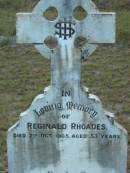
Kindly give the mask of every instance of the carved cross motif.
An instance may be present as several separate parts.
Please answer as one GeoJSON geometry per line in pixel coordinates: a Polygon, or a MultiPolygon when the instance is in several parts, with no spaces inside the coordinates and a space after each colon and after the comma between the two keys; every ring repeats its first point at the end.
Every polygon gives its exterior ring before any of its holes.
{"type": "Polygon", "coordinates": [[[91,0],[40,0],[38,4],[34,9],[32,13],[21,13],[17,14],[17,43],[33,43],[40,53],[51,59],[51,85],[35,98],[29,108],[25,112],[21,113],[19,121],[9,129],[7,142],[8,146],[8,153],[9,173],[96,173],[126,173],[127,153],[127,133],[124,128],[114,121],[113,114],[108,112],[104,109],[100,100],[97,96],[91,94],[87,88],[81,85],[80,81],[81,65],[81,57],[90,55],[96,48],[97,44],[104,43],[114,43],[115,39],[115,13],[100,13],[92,2],[91,0]],[[58,15],[56,19],[52,21],[45,18],[45,12],[50,7],[54,7],[57,9],[58,15]],[[78,20],[74,14],[74,12],[77,7],[81,7],[89,14],[82,20],[78,20]]]}
{"type": "MultiPolygon", "coordinates": [[[[55,79],[54,74],[64,80],[62,81],[66,81],[66,74],[68,76],[67,80],[76,80],[80,81],[80,65],[79,58],[85,53],[87,57],[95,51],[97,44],[104,43],[115,43],[115,13],[99,12],[94,3],[90,0],[48,0],[50,1],[41,0],[34,9],[32,13],[17,13],[17,43],[31,43],[35,45],[39,52],[49,58],[51,56],[52,61],[54,66],[60,70],[54,70],[52,75],[55,79]],[[50,21],[46,19],[43,15],[44,11],[50,7],[55,7],[58,12],[58,17],[54,21],[50,21]],[[76,20],[73,15],[73,10],[79,6],[85,9],[88,14],[86,18],[80,21],[76,20]],[[56,38],[57,45],[52,54],[50,49],[44,43],[47,38],[56,38]],[[85,38],[88,42],[78,47],[74,44],[76,39],[80,39],[81,38],[85,38]],[[79,66],[74,65],[79,63],[79,66]]],[[[54,80],[57,84],[59,82],[54,80]]]]}
{"type": "MultiPolygon", "coordinates": [[[[67,34],[73,35],[73,40],[78,36],[84,36],[87,40],[89,44],[110,43],[114,43],[115,41],[115,13],[109,13],[99,12],[96,7],[91,1],[92,0],[80,0],[82,1],[76,0],[50,0],[45,2],[45,0],[41,0],[34,9],[32,13],[19,13],[17,14],[18,18],[17,23],[17,42],[20,43],[28,43],[39,44],[43,44],[44,41],[46,37],[51,36],[56,36],[55,27],[58,28],[62,25],[66,25],[66,29],[68,28],[67,23],[65,24],[64,21],[65,18],[68,21],[72,21],[72,19],[75,23],[75,33],[73,29],[67,34]],[[50,7],[51,6],[55,7],[58,11],[58,16],[56,20],[54,21],[49,21],[44,18],[43,13],[46,9],[50,7]],[[81,6],[82,7],[86,10],[88,14],[86,18],[82,21],[78,21],[74,19],[73,15],[73,11],[77,6],[81,6]],[[59,23],[59,20],[63,22],[64,23],[59,23]]],[[[61,35],[62,39],[67,39],[63,37],[62,36],[62,32],[61,35]]]]}

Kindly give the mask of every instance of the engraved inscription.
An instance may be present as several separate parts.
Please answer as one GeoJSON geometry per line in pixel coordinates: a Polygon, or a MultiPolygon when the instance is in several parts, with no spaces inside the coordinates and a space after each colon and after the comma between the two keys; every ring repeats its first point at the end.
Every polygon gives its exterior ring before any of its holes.
{"type": "Polygon", "coordinates": [[[56,23],[55,27],[56,29],[56,33],[55,34],[59,36],[59,37],[65,39],[63,40],[67,40],[67,39],[72,37],[73,34],[74,36],[75,31],[73,27],[74,27],[75,24],[70,22],[62,21],[64,22],[60,22],[56,23]]]}
{"type": "Polygon", "coordinates": [[[62,90],[62,96],[68,97],[66,96],[71,96],[72,94],[71,90],[65,91],[66,90],[62,90]]]}

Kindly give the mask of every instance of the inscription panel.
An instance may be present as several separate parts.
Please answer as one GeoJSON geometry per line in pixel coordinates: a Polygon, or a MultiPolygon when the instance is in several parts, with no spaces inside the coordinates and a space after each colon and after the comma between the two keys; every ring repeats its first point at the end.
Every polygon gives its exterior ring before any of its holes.
{"type": "Polygon", "coordinates": [[[19,121],[14,126],[9,129],[7,142],[8,154],[9,173],[93,173],[126,173],[127,149],[127,134],[126,130],[114,121],[112,114],[104,109],[100,100],[98,97],[90,93],[86,87],[82,87],[80,82],[81,70],[81,61],[92,54],[96,49],[98,43],[115,43],[115,13],[100,13],[91,0],[82,0],[79,4],[79,0],[51,0],[47,1],[41,0],[36,6],[32,13],[17,13],[17,43],[29,43],[34,44],[37,49],[41,54],[51,58],[51,85],[46,88],[44,92],[36,97],[29,108],[25,112],[21,113],[19,121]],[[81,21],[76,20],[72,15],[75,8],[80,5],[86,10],[87,16],[81,21]],[[58,13],[54,21],[48,21],[42,14],[50,7],[55,7],[58,13]],[[80,44],[76,44],[77,39],[81,41],[80,44]],[[52,41],[51,45],[47,44],[52,41]]]}
{"type": "Polygon", "coordinates": [[[122,135],[122,131],[117,125],[112,123],[105,115],[98,100],[90,99],[89,97],[84,100],[84,95],[86,95],[84,91],[77,91],[80,92],[74,95],[74,88],[70,88],[69,90],[57,90],[57,98],[59,97],[61,101],[57,99],[57,103],[52,99],[50,103],[48,95],[52,92],[47,90],[46,95],[37,97],[32,104],[29,112],[25,112],[22,116],[22,123],[20,120],[20,124],[17,124],[13,130],[10,130],[10,140],[12,140],[15,145],[13,149],[16,154],[18,149],[21,156],[16,162],[17,163],[21,161],[23,162],[24,168],[26,170],[30,173],[36,173],[41,170],[44,173],[52,172],[55,173],[70,173],[95,172],[100,173],[104,171],[108,173],[112,172],[117,173],[115,169],[120,170],[114,167],[117,161],[120,163],[120,159],[118,155],[121,151],[120,152],[120,148],[124,139],[122,135]],[[25,151],[27,157],[30,165],[30,169],[25,165],[27,160],[23,161],[24,157],[21,153],[25,151]],[[105,166],[101,165],[102,161],[98,160],[100,156],[104,161],[105,166]],[[112,159],[109,163],[106,156],[112,159]],[[64,95],[63,93],[69,93],[69,96],[64,95]],[[76,101],[77,95],[78,94],[80,96],[76,101]],[[103,149],[106,145],[107,147],[105,150],[103,149]],[[114,149],[118,149],[118,154],[116,150],[114,149]],[[113,152],[115,157],[113,158],[113,152]],[[116,161],[114,159],[116,156],[116,161]]]}

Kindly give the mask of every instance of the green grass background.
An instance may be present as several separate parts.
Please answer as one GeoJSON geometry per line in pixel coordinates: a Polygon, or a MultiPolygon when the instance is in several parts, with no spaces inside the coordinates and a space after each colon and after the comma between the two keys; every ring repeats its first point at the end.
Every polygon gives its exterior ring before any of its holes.
{"type": "MultiPolygon", "coordinates": [[[[94,0],[94,1],[97,5],[101,11],[115,11],[117,14],[117,41],[120,42],[122,41],[124,44],[129,43],[130,45],[130,31],[130,1],[128,0],[94,0]]],[[[16,12],[25,11],[31,11],[35,5],[38,1],[39,0],[0,0],[0,34],[3,35],[15,35],[16,31],[15,26],[16,16],[16,12]]]]}
{"type": "MultiPolygon", "coordinates": [[[[117,43],[114,45],[100,45],[96,52],[89,58],[89,60],[82,63],[82,84],[89,87],[92,93],[98,95],[101,99],[105,108],[115,113],[118,120],[128,131],[130,136],[130,0],[93,0],[101,11],[115,11],[117,15],[116,26],[117,24],[117,43]]],[[[6,43],[0,46],[0,171],[6,171],[7,165],[6,133],[9,127],[11,127],[18,119],[21,112],[28,108],[32,101],[35,96],[42,92],[45,87],[49,85],[50,81],[50,62],[42,57],[32,46],[17,45],[15,46],[7,45],[7,41],[6,43]]],[[[35,5],[39,0],[0,0],[0,35],[9,36],[14,36],[16,32],[15,26],[16,20],[16,12],[31,11],[35,5]]],[[[130,169],[130,157],[128,160],[128,169],[130,169]]]]}

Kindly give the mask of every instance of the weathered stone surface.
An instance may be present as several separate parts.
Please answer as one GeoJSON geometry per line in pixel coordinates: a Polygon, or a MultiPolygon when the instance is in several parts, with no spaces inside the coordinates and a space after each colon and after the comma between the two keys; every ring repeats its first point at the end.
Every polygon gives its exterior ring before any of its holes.
{"type": "MultiPolygon", "coordinates": [[[[40,53],[48,58],[50,58],[50,56],[48,48],[44,43],[43,45],[44,40],[49,36],[56,37],[56,30],[55,26],[59,21],[63,21],[66,20],[67,22],[72,21],[70,22],[75,23],[75,32],[71,40],[75,40],[78,36],[82,36],[86,38],[87,42],[87,44],[83,46],[82,47],[83,52],[86,53],[87,58],[90,55],[94,52],[96,48],[96,44],[101,43],[114,43],[115,41],[115,13],[111,13],[99,12],[95,5],[90,1],[92,0],[81,0],[83,1],[73,0],[69,1],[63,0],[51,0],[47,2],[43,0],[41,0],[34,9],[32,13],[18,13],[17,16],[17,42],[20,43],[33,43],[40,53]],[[53,6],[57,8],[58,13],[58,17],[53,21],[49,21],[44,18],[43,14],[46,9],[48,9],[49,6],[53,7],[53,6]],[[87,16],[84,20],[79,21],[75,19],[72,15],[74,9],[78,6],[84,7],[88,15],[87,16]]],[[[59,43],[60,45],[62,41],[63,40],[58,38],[59,43]]]]}
{"type": "Polygon", "coordinates": [[[10,169],[10,173],[21,173],[25,172],[34,173],[38,173],[42,172],[45,173],[50,171],[58,173],[71,172],[79,173],[83,172],[112,173],[126,173],[127,147],[127,133],[120,125],[110,120],[112,119],[106,115],[104,110],[101,105],[100,101],[86,91],[78,85],[74,84],[62,88],[68,92],[68,87],[71,88],[71,96],[67,97],[61,97],[62,90],[59,88],[49,87],[45,93],[38,96],[33,102],[29,110],[21,114],[20,120],[14,127],[9,130],[8,139],[8,152],[10,169]],[[44,129],[46,125],[59,124],[58,128],[64,128],[62,129],[44,129]],[[62,118],[62,116],[70,116],[67,118],[62,118]],[[26,135],[21,137],[18,135],[26,135]]]}
{"type": "Polygon", "coordinates": [[[95,43],[113,43],[115,39],[115,20],[114,22],[115,14],[113,13],[99,13],[93,3],[89,0],[81,0],[83,1],[73,0],[68,1],[62,0],[52,0],[45,2],[41,0],[34,10],[32,14],[18,14],[17,31],[18,43],[33,43],[40,53],[49,56],[51,60],[51,75],[52,77],[50,86],[45,89],[45,92],[35,98],[29,109],[20,115],[20,119],[8,132],[8,153],[9,173],[95,173],[126,173],[127,151],[127,134],[126,130],[114,121],[113,114],[103,109],[102,103],[98,97],[90,93],[88,89],[80,84],[81,59],[84,53],[88,57],[96,48],[95,43]],[[48,21],[41,17],[41,14],[50,6],[56,6],[60,14],[57,19],[53,22],[48,21]],[[83,21],[77,21],[71,18],[73,8],[80,5],[84,6],[88,13],[87,18],[83,21]],[[87,38],[88,42],[80,46],[74,43],[78,36],[87,38]],[[50,49],[43,43],[48,36],[54,43],[50,45],[56,44],[55,48],[50,49]]]}

